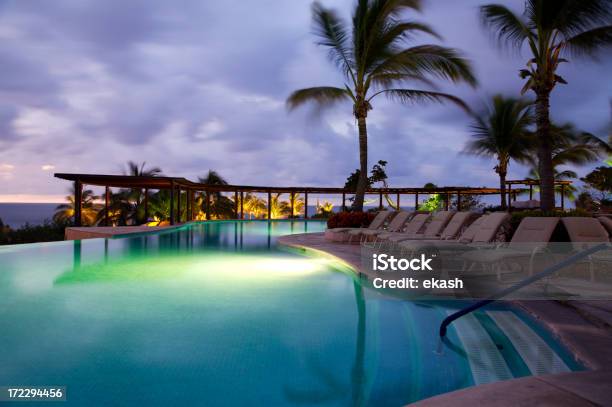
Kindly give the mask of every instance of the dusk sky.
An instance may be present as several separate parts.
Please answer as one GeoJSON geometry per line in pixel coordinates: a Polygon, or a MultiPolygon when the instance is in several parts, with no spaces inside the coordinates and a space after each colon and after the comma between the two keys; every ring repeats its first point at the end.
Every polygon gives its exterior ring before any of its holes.
{"type": "MultiPolygon", "coordinates": [[[[165,175],[182,176],[194,180],[213,168],[234,184],[288,186],[342,186],[348,174],[358,167],[357,133],[350,105],[344,104],[317,117],[309,108],[288,112],[284,101],[293,90],[310,86],[343,84],[343,79],[326,57],[326,50],[316,46],[311,24],[310,0],[151,1],[147,0],[111,1],[56,0],[52,1],[0,1],[0,201],[61,201],[70,184],[53,178],[53,172],[121,174],[128,159],[161,167],[165,175]]],[[[459,154],[469,137],[469,117],[453,105],[404,106],[377,97],[369,117],[370,166],[381,158],[388,161],[389,184],[394,187],[421,186],[427,182],[443,185],[497,186],[493,161],[459,154]]],[[[460,49],[473,63],[480,85],[477,89],[440,83],[440,89],[458,95],[478,111],[486,99],[497,92],[516,97],[523,83],[518,76],[528,57],[500,51],[479,23],[477,6],[485,1],[431,0],[417,19],[430,23],[444,38],[444,45],[460,49]]],[[[552,117],[556,122],[573,122],[579,128],[607,138],[610,122],[612,56],[608,53],[597,62],[575,60],[559,69],[570,85],[559,85],[552,94],[552,117]]],[[[348,21],[353,0],[323,0],[322,5],[335,8],[348,21]]],[[[508,179],[524,178],[529,170],[512,163],[508,179]]],[[[502,2],[518,10],[523,0],[502,2]]],[[[420,37],[415,43],[437,43],[435,39],[420,37]]],[[[580,176],[588,172],[592,166],[579,168],[580,176]]]]}

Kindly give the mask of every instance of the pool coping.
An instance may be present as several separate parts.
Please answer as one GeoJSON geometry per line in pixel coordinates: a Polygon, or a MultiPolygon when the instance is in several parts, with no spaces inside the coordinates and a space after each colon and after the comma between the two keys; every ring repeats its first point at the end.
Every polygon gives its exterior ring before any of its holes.
{"type": "MultiPolygon", "coordinates": [[[[573,393],[575,401],[582,400],[582,404],[599,403],[589,398],[589,393],[599,397],[604,394],[612,401],[612,386],[608,386],[612,377],[609,372],[612,368],[612,326],[609,319],[605,319],[589,310],[582,302],[572,301],[532,300],[534,301],[509,301],[510,303],[523,309],[545,326],[553,335],[574,357],[580,363],[592,373],[586,381],[584,372],[567,373],[559,375],[533,376],[464,389],[417,402],[416,405],[429,406],[458,405],[467,405],[484,400],[495,401],[497,405],[516,405],[526,393],[516,393],[515,389],[524,386],[532,401],[525,405],[536,405],[541,394],[546,394],[550,397],[559,397],[559,400],[567,400],[568,393],[573,393]],[[598,384],[610,389],[606,391],[601,389],[598,384]],[[516,386],[506,384],[516,382],[516,386]]],[[[319,251],[335,257],[348,264],[358,276],[369,274],[361,269],[361,245],[326,241],[323,233],[308,233],[283,236],[278,238],[278,244],[299,249],[319,251]]],[[[606,301],[606,312],[612,311],[612,301],[606,301]]]]}

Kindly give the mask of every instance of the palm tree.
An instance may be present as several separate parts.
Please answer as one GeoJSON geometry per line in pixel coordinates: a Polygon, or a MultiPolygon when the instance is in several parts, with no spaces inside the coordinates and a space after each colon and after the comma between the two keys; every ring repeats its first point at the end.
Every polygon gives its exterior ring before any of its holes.
{"type": "MultiPolygon", "coordinates": [[[[558,167],[569,165],[579,166],[595,162],[604,157],[612,152],[612,146],[591,133],[578,131],[570,122],[559,126],[551,123],[552,145],[551,149],[553,170],[556,179],[563,180],[577,179],[578,176],[575,171],[567,169],[561,171],[558,167]]],[[[531,168],[529,177],[535,179],[540,179],[538,166],[537,153],[533,152],[528,158],[531,168]]],[[[566,184],[563,189],[565,196],[574,200],[575,187],[566,184]]],[[[562,188],[555,186],[555,192],[559,194],[562,188]]]]}
{"type": "Polygon", "coordinates": [[[501,206],[504,211],[507,207],[506,192],[506,177],[510,160],[525,161],[529,158],[529,153],[533,137],[530,136],[529,127],[533,122],[533,118],[531,109],[532,103],[523,99],[505,98],[500,95],[496,95],[485,113],[474,116],[474,121],[471,127],[472,140],[468,142],[465,151],[471,154],[496,158],[497,164],[494,168],[499,177],[500,185],[501,206]]]}
{"type": "Polygon", "coordinates": [[[319,38],[318,44],[328,48],[330,58],[343,73],[346,81],[341,87],[325,86],[302,89],[292,93],[286,101],[290,110],[307,102],[313,102],[324,108],[341,101],[350,101],[353,106],[353,113],[357,122],[359,134],[359,150],[360,172],[353,206],[354,210],[362,210],[367,181],[368,154],[366,117],[372,108],[372,100],[381,94],[404,103],[431,101],[439,102],[450,101],[466,109],[466,105],[457,97],[444,93],[419,89],[406,89],[401,86],[410,80],[433,87],[432,78],[445,79],[455,82],[464,81],[475,86],[476,80],[469,64],[456,50],[436,45],[422,45],[405,48],[405,41],[420,33],[428,34],[440,38],[433,29],[422,23],[402,19],[402,13],[407,10],[420,10],[420,0],[357,0],[352,19],[352,38],[345,22],[336,15],[335,11],[325,8],[317,2],[313,3],[312,11],[316,34],[319,38]]]}
{"type": "MultiPolygon", "coordinates": [[[[82,198],[81,221],[84,226],[94,225],[96,222],[98,213],[94,202],[98,197],[94,194],[92,190],[87,189],[82,191],[82,198]]],[[[65,197],[68,202],[69,203],[57,205],[55,215],[54,213],[53,220],[57,223],[65,224],[69,223],[73,220],[75,213],[75,200],[74,202],[75,191],[73,186],[70,194],[65,197]]]]}
{"type": "Polygon", "coordinates": [[[608,0],[526,0],[523,16],[518,16],[504,6],[496,4],[481,6],[481,14],[484,24],[495,31],[500,41],[504,41],[518,50],[527,42],[531,55],[526,69],[520,70],[520,77],[527,80],[522,90],[523,94],[529,90],[536,94],[535,109],[538,146],[538,171],[541,176],[541,209],[547,211],[554,209],[554,175],[552,158],[553,138],[549,114],[549,102],[551,92],[558,83],[567,83],[557,72],[559,64],[568,61],[563,57],[570,54],[578,56],[585,55],[595,55],[602,47],[612,44],[612,27],[609,22],[612,12],[612,3],[608,0]]]}
{"type": "MultiPolygon", "coordinates": [[[[139,188],[131,188],[133,189],[122,190],[117,194],[113,194],[117,210],[126,211],[130,211],[121,215],[122,220],[126,221],[130,220],[134,223],[139,224],[146,222],[144,206],[143,204],[146,191],[139,188]],[[118,202],[123,199],[126,202],[118,202]]],[[[146,161],[140,164],[128,160],[127,167],[124,171],[124,175],[139,177],[153,177],[162,175],[162,170],[158,167],[146,168],[146,161]]]]}
{"type": "Polygon", "coordinates": [[[244,210],[250,217],[255,216],[253,217],[258,218],[264,214],[267,210],[267,203],[261,198],[251,193],[247,193],[244,197],[244,210]]]}
{"type": "MultiPolygon", "coordinates": [[[[211,216],[220,219],[232,218],[234,215],[234,204],[231,199],[221,194],[221,192],[210,192],[210,207],[209,209],[211,216]]],[[[228,183],[219,173],[214,170],[209,170],[206,176],[198,178],[198,182],[209,185],[228,185],[228,183]]],[[[208,192],[201,193],[200,201],[200,206],[206,211],[205,205],[209,202],[207,198],[208,192]]]]}

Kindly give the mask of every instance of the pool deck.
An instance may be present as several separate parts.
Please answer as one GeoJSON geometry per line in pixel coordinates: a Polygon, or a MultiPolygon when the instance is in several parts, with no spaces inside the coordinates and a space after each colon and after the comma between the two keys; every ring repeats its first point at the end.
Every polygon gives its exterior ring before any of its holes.
{"type": "MultiPolygon", "coordinates": [[[[499,406],[578,406],[589,405],[612,406],[612,301],[567,301],[563,302],[542,300],[512,302],[519,306],[531,314],[550,330],[561,343],[590,371],[569,373],[554,375],[528,377],[473,387],[445,394],[412,404],[419,407],[479,405],[483,403],[499,406]]],[[[325,252],[339,258],[352,267],[356,273],[365,274],[361,267],[361,249],[359,244],[336,243],[325,240],[324,233],[310,233],[284,236],[278,239],[279,244],[300,249],[313,249],[325,252]]]]}
{"type": "Polygon", "coordinates": [[[65,240],[77,240],[99,238],[110,238],[116,236],[122,236],[131,234],[155,232],[167,230],[185,225],[183,224],[176,224],[178,225],[166,226],[114,226],[102,227],[98,226],[94,227],[69,227],[65,228],[65,240]]]}

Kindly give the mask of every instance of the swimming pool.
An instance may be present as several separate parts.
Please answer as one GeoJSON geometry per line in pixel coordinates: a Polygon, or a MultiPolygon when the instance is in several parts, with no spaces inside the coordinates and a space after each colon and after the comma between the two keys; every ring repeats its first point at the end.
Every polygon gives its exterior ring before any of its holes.
{"type": "Polygon", "coordinates": [[[580,366],[533,320],[517,311],[499,306],[461,319],[449,328],[448,341],[440,350],[436,331],[441,320],[459,304],[451,302],[407,302],[381,296],[364,295],[365,288],[344,265],[329,259],[304,257],[277,248],[276,238],[283,234],[324,231],[324,222],[284,221],[201,222],[166,232],[119,238],[0,247],[0,385],[66,385],[69,405],[301,405],[346,406],[359,405],[398,406],[427,397],[477,384],[538,373],[580,370],[580,366]]]}

